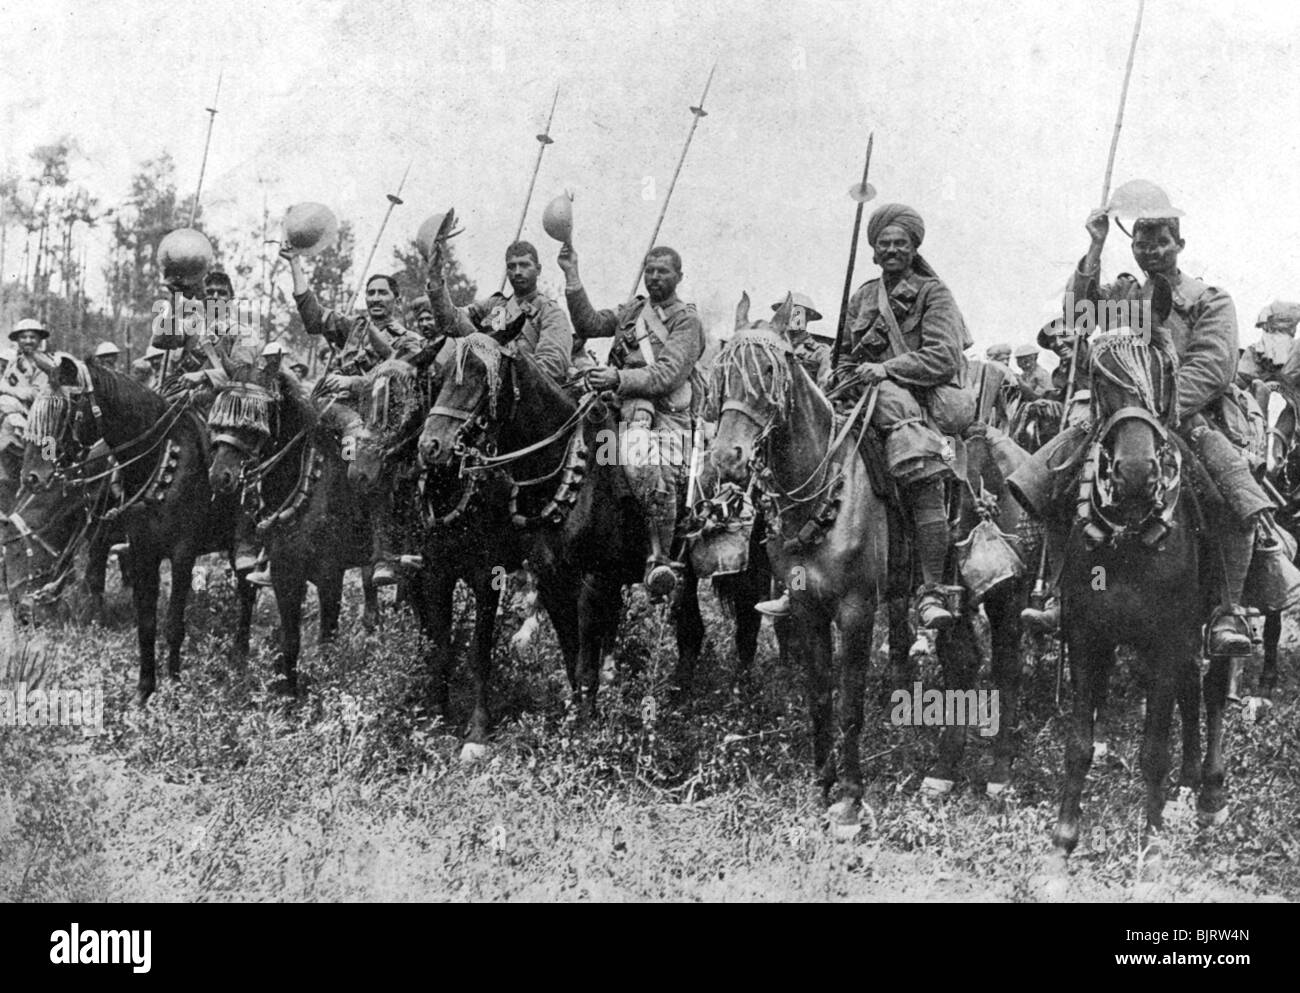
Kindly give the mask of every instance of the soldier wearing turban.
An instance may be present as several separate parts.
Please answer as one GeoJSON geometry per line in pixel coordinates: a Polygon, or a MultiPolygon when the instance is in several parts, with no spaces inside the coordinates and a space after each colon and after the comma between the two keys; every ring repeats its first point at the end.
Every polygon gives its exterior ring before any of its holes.
{"type": "Polygon", "coordinates": [[[919,251],[925,236],[925,223],[913,208],[900,204],[884,204],[872,214],[866,232],[882,274],[859,288],[850,301],[846,323],[847,340],[835,371],[838,382],[855,384],[844,399],[854,404],[868,386],[878,389],[871,423],[885,439],[886,464],[910,510],[915,531],[922,580],[917,607],[921,625],[936,629],[951,626],[955,619],[945,598],[944,571],[950,543],[944,491],[945,480],[952,477],[953,449],[945,435],[959,434],[971,424],[975,406],[972,392],[962,387],[966,364],[964,351],[973,344],[951,293],[919,251]]]}

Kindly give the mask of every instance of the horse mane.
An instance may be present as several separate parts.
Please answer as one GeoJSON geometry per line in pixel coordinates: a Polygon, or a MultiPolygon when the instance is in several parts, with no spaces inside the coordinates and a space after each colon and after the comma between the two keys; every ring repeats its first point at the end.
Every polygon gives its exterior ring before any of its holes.
{"type": "Polygon", "coordinates": [[[106,368],[96,363],[87,363],[86,368],[89,374],[94,393],[103,405],[139,413],[142,420],[147,421],[146,427],[151,426],[164,414],[168,405],[162,396],[122,372],[106,368]]]}

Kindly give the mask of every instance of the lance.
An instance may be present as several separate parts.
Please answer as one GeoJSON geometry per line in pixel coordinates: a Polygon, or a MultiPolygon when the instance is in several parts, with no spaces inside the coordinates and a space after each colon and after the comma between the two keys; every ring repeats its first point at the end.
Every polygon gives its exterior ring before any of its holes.
{"type": "Polygon", "coordinates": [[[361,273],[361,279],[360,288],[356,300],[358,301],[364,293],[369,269],[377,250],[387,224],[395,206],[404,203],[400,196],[413,164],[413,158],[409,163],[399,183],[396,193],[386,194],[389,205],[381,223],[376,237],[361,273]]]}
{"type": "MultiPolygon", "coordinates": [[[[671,197],[682,168],[694,134],[700,119],[707,115],[704,106],[717,65],[716,61],[711,69],[698,105],[690,107],[693,117],[692,123],[671,180],[649,242],[646,254],[654,247],[668,208],[671,197]]],[[[642,261],[638,266],[636,277],[628,300],[635,298],[637,289],[641,281],[645,255],[643,254],[642,261]]]]}
{"type": "MultiPolygon", "coordinates": [[[[1101,204],[1104,208],[1109,198],[1114,163],[1121,131],[1129,86],[1138,43],[1145,4],[1145,0],[1139,0],[1138,8],[1124,75],[1114,128],[1112,134],[1104,177],[1101,204]]],[[[1076,333],[1073,344],[1071,362],[1061,418],[1058,431],[1064,429],[1076,386],[1081,335],[1076,333]]],[[[1058,659],[1056,702],[1059,709],[1065,654],[1063,649],[1058,659]]],[[[1047,561],[1047,547],[1045,534],[1038,582],[1035,589],[1043,586],[1047,561]]]]}
{"type": "MultiPolygon", "coordinates": [[[[545,150],[548,145],[554,143],[549,133],[553,120],[555,110],[558,100],[559,86],[555,91],[546,126],[543,132],[536,135],[536,139],[539,143],[539,147],[516,233],[514,241],[518,242],[522,235],[540,167],[545,150]]],[[[504,291],[507,278],[503,275],[500,291],[504,291]]]]}
{"type": "Polygon", "coordinates": [[[874,139],[874,132],[870,132],[861,183],[850,190],[850,195],[857,203],[846,272],[842,295],[840,312],[832,354],[831,367],[833,371],[837,365],[847,320],[847,315],[851,294],[857,247],[865,203],[874,197],[876,191],[867,183],[874,139]]]}
{"type": "Polygon", "coordinates": [[[212,106],[205,108],[209,115],[209,119],[200,172],[189,221],[189,226],[193,227],[196,221],[201,193],[206,169],[206,165],[217,109],[217,105],[224,69],[219,74],[212,106]]]}

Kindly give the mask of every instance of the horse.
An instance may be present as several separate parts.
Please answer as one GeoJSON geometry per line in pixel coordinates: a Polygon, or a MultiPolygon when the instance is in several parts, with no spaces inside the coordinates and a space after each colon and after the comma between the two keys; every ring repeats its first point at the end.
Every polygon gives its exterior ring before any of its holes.
{"type": "MultiPolygon", "coordinates": [[[[86,463],[61,466],[61,457],[69,451],[88,451],[101,439],[110,446],[122,487],[121,499],[107,514],[123,522],[130,545],[130,566],[140,665],[136,702],[143,706],[156,689],[157,604],[162,561],[171,561],[171,585],[165,628],[169,676],[179,679],[181,650],[185,634],[184,614],[197,555],[232,548],[234,516],[231,504],[213,501],[207,476],[208,442],[205,428],[188,395],[169,402],[126,375],[59,354],[48,375],[50,391],[39,396],[32,407],[22,473],[24,490],[49,489],[57,476],[69,482],[88,482],[94,474],[86,463]]],[[[241,580],[234,652],[237,659],[247,655],[254,590],[241,580]]]]}
{"type": "Polygon", "coordinates": [[[867,466],[853,441],[861,425],[855,417],[838,427],[832,407],[796,359],[787,332],[792,303],[788,297],[771,322],[750,322],[748,294],[741,297],[736,314],[736,333],[724,347],[713,368],[711,395],[719,405],[718,427],[710,455],[723,481],[745,486],[755,471],[775,526],[766,546],[776,574],[788,577],[797,649],[805,664],[812,721],[818,798],[824,805],[837,783],[841,796],[827,811],[835,834],[846,836],[860,831],[863,788],[859,743],[863,722],[866,670],[870,660],[876,606],[888,583],[890,531],[887,506],[873,489],[867,466]],[[832,729],[833,676],[838,676],[840,753],[837,766],[832,729]],[[843,647],[838,667],[833,664],[831,623],[842,631],[843,647]]]}
{"type": "Polygon", "coordinates": [[[423,468],[417,466],[418,445],[432,397],[440,389],[443,373],[441,365],[427,363],[422,354],[409,360],[389,358],[368,375],[363,410],[365,427],[348,470],[351,481],[371,492],[380,487],[396,488],[398,514],[410,513],[414,519],[401,522],[404,531],[419,536],[424,560],[411,592],[427,645],[425,662],[431,678],[428,702],[434,714],[451,720],[450,687],[454,588],[463,579],[474,594],[475,624],[471,649],[473,702],[460,758],[468,764],[486,757],[488,746],[490,676],[498,606],[507,576],[522,567],[525,549],[523,537],[512,523],[509,506],[510,486],[501,474],[460,474],[459,464],[423,468]]]}
{"type": "Polygon", "coordinates": [[[218,391],[208,417],[213,451],[207,479],[215,494],[230,497],[242,492],[247,505],[257,502],[257,535],[264,541],[281,627],[281,646],[276,662],[277,677],[273,689],[287,696],[297,695],[303,601],[308,581],[316,586],[320,608],[320,642],[327,643],[337,637],[345,571],[350,568],[362,568],[367,629],[374,627],[378,610],[377,592],[370,580],[370,529],[356,490],[350,484],[339,438],[322,424],[317,411],[292,374],[244,365],[228,369],[229,382],[218,391]]]}
{"type": "MultiPolygon", "coordinates": [[[[446,468],[462,455],[468,455],[463,471],[471,474],[502,470],[510,491],[508,506],[514,527],[525,532],[528,562],[538,577],[539,594],[555,629],[566,664],[576,715],[594,717],[602,654],[614,642],[620,617],[623,586],[640,582],[649,541],[647,519],[617,457],[618,426],[612,409],[592,393],[579,402],[550,380],[528,354],[478,333],[456,339],[439,394],[426,420],[418,445],[423,465],[446,468]]],[[[698,600],[698,581],[688,562],[674,607],[678,660],[673,679],[677,698],[689,694],[704,633],[698,600]]]]}
{"type": "MultiPolygon", "coordinates": [[[[1105,707],[1108,682],[1119,644],[1133,647],[1144,670],[1148,697],[1140,761],[1146,788],[1144,843],[1150,865],[1157,864],[1170,753],[1169,738],[1175,702],[1182,715],[1182,786],[1199,790],[1197,806],[1203,823],[1218,823],[1227,814],[1222,747],[1229,660],[1212,657],[1204,686],[1208,744],[1201,763],[1199,662],[1203,622],[1211,605],[1212,585],[1202,570],[1200,509],[1189,492],[1195,458],[1172,429],[1176,410],[1176,359],[1159,329],[1154,345],[1123,329],[1092,336],[1090,374],[1093,425],[1061,579],[1063,635],[1068,646],[1074,698],[1066,745],[1064,780],[1049,866],[1061,872],[1080,835],[1082,787],[1094,753],[1094,720],[1105,707]]],[[[1168,286],[1157,288],[1155,308],[1162,321],[1170,309],[1168,286]]]]}

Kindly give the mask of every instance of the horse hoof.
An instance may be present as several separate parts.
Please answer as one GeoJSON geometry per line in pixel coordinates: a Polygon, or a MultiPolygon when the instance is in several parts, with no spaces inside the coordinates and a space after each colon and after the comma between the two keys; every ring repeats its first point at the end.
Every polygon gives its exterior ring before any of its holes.
{"type": "Polygon", "coordinates": [[[459,759],[462,766],[471,766],[486,762],[490,756],[490,749],[488,745],[470,742],[466,742],[462,748],[459,759]]]}
{"type": "Polygon", "coordinates": [[[998,783],[989,781],[986,785],[986,795],[991,798],[999,798],[1006,794],[1010,787],[1010,783],[998,783]]]}
{"type": "Polygon", "coordinates": [[[1166,802],[1163,813],[1163,818],[1166,822],[1176,826],[1180,826],[1190,823],[1194,807],[1193,800],[1194,792],[1191,788],[1184,786],[1179,788],[1177,795],[1166,802]]]}
{"type": "Polygon", "coordinates": [[[1198,811],[1197,816],[1199,826],[1203,828],[1215,828],[1220,827],[1227,822],[1229,813],[1227,805],[1216,811],[1211,812],[1203,811],[1198,811]]]}
{"type": "Polygon", "coordinates": [[[925,777],[922,782],[920,791],[922,795],[936,798],[945,796],[951,793],[954,787],[954,781],[932,777],[925,777]]]}
{"type": "Polygon", "coordinates": [[[846,842],[854,840],[862,831],[862,826],[859,816],[860,801],[855,800],[840,800],[831,806],[826,813],[833,839],[838,842],[846,842]]]}

